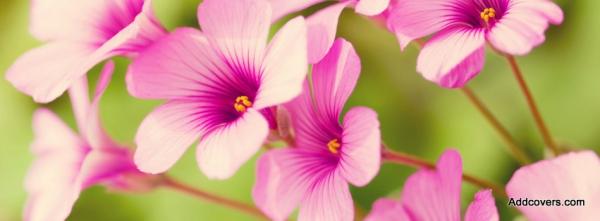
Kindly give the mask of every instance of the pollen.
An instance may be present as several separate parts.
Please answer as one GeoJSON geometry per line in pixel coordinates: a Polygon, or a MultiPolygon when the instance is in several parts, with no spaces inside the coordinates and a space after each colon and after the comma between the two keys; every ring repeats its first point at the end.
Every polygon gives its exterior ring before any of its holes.
{"type": "Polygon", "coordinates": [[[334,154],[338,154],[340,149],[341,145],[338,140],[339,139],[333,139],[327,143],[327,147],[330,152],[334,154]]]}
{"type": "Polygon", "coordinates": [[[236,111],[242,113],[246,112],[247,108],[248,108],[252,107],[252,103],[249,99],[248,96],[238,96],[235,100],[234,107],[236,111]]]}
{"type": "Polygon", "coordinates": [[[485,21],[485,23],[488,23],[490,19],[495,18],[496,14],[496,12],[494,8],[485,8],[480,14],[481,19],[485,21]]]}

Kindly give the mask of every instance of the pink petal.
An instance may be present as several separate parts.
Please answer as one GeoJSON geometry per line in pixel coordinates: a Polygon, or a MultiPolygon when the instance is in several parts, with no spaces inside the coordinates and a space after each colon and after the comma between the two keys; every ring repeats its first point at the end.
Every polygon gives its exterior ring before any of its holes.
{"type": "Polygon", "coordinates": [[[364,15],[371,16],[377,15],[383,12],[388,6],[390,2],[390,0],[359,0],[356,6],[355,7],[356,12],[364,15]]]}
{"type": "Polygon", "coordinates": [[[111,80],[114,68],[114,62],[110,61],[105,64],[105,65],[100,75],[98,82],[96,86],[96,91],[92,102],[87,115],[85,126],[85,131],[82,131],[82,133],[85,137],[87,142],[91,148],[99,149],[98,148],[114,147],[116,145],[104,130],[101,123],[99,105],[103,94],[111,80]]]}
{"type": "Polygon", "coordinates": [[[114,53],[134,57],[140,52],[144,50],[166,34],[166,30],[160,24],[154,14],[151,0],[126,0],[128,3],[122,2],[123,0],[111,0],[116,1],[111,8],[113,10],[109,12],[111,17],[104,25],[108,24],[113,25],[108,33],[114,33],[107,36],[112,36],[97,50],[104,53],[114,53]],[[114,26],[115,24],[119,25],[114,19],[115,14],[120,17],[121,21],[125,23],[130,22],[127,26],[114,26]],[[131,9],[131,4],[141,4],[141,11],[137,11],[140,9],[131,9]],[[130,5],[124,6],[129,3],[130,5]]]}
{"type": "Polygon", "coordinates": [[[198,17],[199,23],[203,31],[212,43],[217,46],[219,50],[229,63],[237,68],[250,69],[257,68],[262,60],[269,30],[271,22],[271,8],[269,3],[265,0],[231,0],[227,1],[217,0],[206,0],[200,4],[198,11],[198,17]]]}
{"type": "Polygon", "coordinates": [[[544,42],[545,38],[544,33],[547,28],[549,23],[554,24],[560,24],[563,19],[563,15],[562,11],[556,4],[551,1],[545,0],[513,0],[510,4],[506,13],[495,25],[486,37],[493,45],[496,48],[506,53],[514,55],[524,55],[530,52],[532,48],[537,46],[544,42]]]}
{"type": "Polygon", "coordinates": [[[23,218],[28,221],[58,221],[65,220],[71,212],[72,208],[80,193],[81,190],[80,185],[68,182],[75,179],[76,171],[66,171],[63,164],[64,160],[56,160],[53,162],[47,162],[42,167],[46,167],[47,170],[42,172],[54,173],[54,177],[49,177],[42,181],[49,185],[45,190],[38,192],[34,192],[28,191],[28,198],[25,206],[23,218]]]}
{"type": "Polygon", "coordinates": [[[36,154],[40,155],[49,152],[64,152],[68,153],[73,152],[83,152],[82,148],[85,144],[72,129],[67,126],[58,116],[49,110],[43,108],[38,110],[34,113],[33,120],[33,130],[35,139],[32,145],[32,151],[36,154]]]}
{"type": "Polygon", "coordinates": [[[272,21],[276,21],[280,19],[282,17],[292,13],[297,12],[316,4],[322,2],[326,1],[324,0],[268,0],[270,3],[273,11],[272,16],[272,21]]]}
{"type": "Polygon", "coordinates": [[[137,57],[129,68],[127,76],[127,81],[128,91],[133,95],[140,98],[161,99],[188,99],[193,96],[198,95],[198,91],[203,90],[218,92],[223,87],[212,88],[205,85],[215,85],[218,79],[222,79],[224,77],[217,77],[224,71],[229,71],[227,65],[223,63],[218,54],[213,50],[205,36],[200,31],[190,28],[180,28],[158,41],[137,57]]]}
{"type": "Polygon", "coordinates": [[[401,203],[396,200],[384,198],[380,198],[374,203],[372,208],[370,212],[364,221],[409,221],[411,220],[402,207],[401,203]]]}
{"type": "Polygon", "coordinates": [[[343,2],[328,7],[319,11],[312,15],[307,19],[308,29],[308,59],[309,63],[314,64],[320,61],[326,54],[328,52],[334,41],[337,30],[338,19],[343,9],[351,3],[349,2],[343,2]]]}
{"type": "Polygon", "coordinates": [[[99,41],[99,30],[94,28],[96,23],[103,13],[97,13],[106,9],[102,6],[108,1],[81,1],[59,0],[32,0],[31,5],[30,32],[37,38],[44,41],[53,40],[63,40],[67,39],[72,40],[99,41]]]}
{"type": "Polygon", "coordinates": [[[150,0],[97,0],[81,1],[59,0],[36,0],[32,1],[31,14],[31,31],[35,36],[41,40],[66,40],[86,43],[92,45],[99,45],[104,43],[119,35],[123,38],[123,32],[127,32],[128,40],[135,40],[125,48],[142,46],[147,44],[164,33],[164,29],[159,25],[152,11],[150,0]]]}
{"type": "Polygon", "coordinates": [[[294,149],[288,148],[278,149],[269,151],[261,156],[257,162],[256,173],[256,181],[252,193],[255,204],[268,216],[272,219],[278,221],[286,220],[298,205],[307,192],[315,177],[306,173],[307,162],[318,162],[318,160],[312,160],[312,156],[294,149]]]}
{"type": "Polygon", "coordinates": [[[483,30],[463,28],[454,28],[436,34],[432,39],[428,41],[419,55],[417,63],[417,70],[427,79],[434,82],[443,87],[450,88],[456,88],[463,87],[466,83],[480,72],[483,67],[485,54],[484,45],[485,42],[483,30]]]}
{"type": "Polygon", "coordinates": [[[127,149],[121,148],[105,148],[101,150],[92,150],[85,158],[81,167],[81,171],[78,179],[84,188],[100,183],[107,183],[111,181],[111,179],[118,179],[119,177],[127,172],[136,171],[135,166],[132,161],[131,155],[127,149]]]}
{"type": "Polygon", "coordinates": [[[439,159],[435,171],[427,169],[422,169],[409,177],[406,182],[402,194],[402,204],[408,214],[416,220],[435,220],[460,221],[460,195],[462,172],[462,163],[459,153],[453,150],[446,150],[439,159]]]}
{"type": "Polygon", "coordinates": [[[352,221],[354,218],[354,213],[353,202],[348,185],[344,179],[338,173],[332,173],[323,177],[316,183],[312,186],[302,203],[300,210],[299,209],[298,221],[329,221],[333,220],[342,221],[352,221]]]}
{"type": "Polygon", "coordinates": [[[342,141],[340,172],[343,177],[349,182],[356,186],[363,186],[369,183],[375,176],[378,172],[380,167],[381,149],[381,138],[377,113],[369,108],[360,107],[356,107],[349,110],[344,119],[342,141]]]}
{"type": "Polygon", "coordinates": [[[275,36],[271,41],[265,58],[261,86],[257,95],[254,106],[257,110],[289,101],[298,95],[301,91],[303,82],[306,76],[308,68],[307,55],[306,25],[303,17],[297,17],[286,24],[275,36]]]}
{"type": "Polygon", "coordinates": [[[206,176],[212,179],[225,179],[230,177],[247,161],[259,150],[268,135],[269,129],[268,123],[261,113],[253,109],[250,109],[238,119],[212,131],[200,140],[197,151],[197,158],[199,166],[206,176]]]}
{"type": "Polygon", "coordinates": [[[61,42],[55,43],[51,43],[29,51],[16,60],[7,72],[6,77],[18,90],[31,96],[37,102],[41,102],[45,103],[51,101],[62,94],[71,84],[85,74],[96,62],[101,61],[94,58],[90,59],[95,49],[87,45],[61,42]]]}
{"type": "Polygon", "coordinates": [[[339,121],[334,122],[322,116],[322,113],[315,109],[311,92],[310,91],[308,81],[305,81],[302,93],[292,101],[285,104],[285,108],[290,114],[292,128],[295,136],[295,146],[304,149],[311,149],[316,152],[322,152],[326,154],[331,154],[327,149],[325,144],[341,134],[332,134],[328,132],[341,132],[339,121]]]}
{"type": "Polygon", "coordinates": [[[164,30],[154,18],[151,8],[151,1],[132,0],[90,1],[79,1],[75,2],[63,0],[54,1],[44,0],[37,0],[32,3],[32,32],[43,40],[52,40],[54,42],[28,52],[16,61],[7,73],[7,79],[21,91],[33,97],[35,101],[45,103],[53,100],[60,95],[76,80],[101,61],[114,55],[133,55],[164,34],[164,30]]]}
{"type": "Polygon", "coordinates": [[[394,32],[401,47],[403,49],[413,40],[427,36],[443,29],[449,25],[452,20],[447,18],[454,14],[447,0],[399,0],[390,8],[390,14],[388,18],[388,27],[394,32]]]}
{"type": "Polygon", "coordinates": [[[84,144],[57,116],[47,109],[40,109],[35,112],[33,119],[35,139],[31,149],[36,156],[36,158],[26,177],[25,186],[28,196],[24,214],[24,219],[34,221],[59,220],[64,220],[68,216],[75,201],[78,197],[81,187],[76,181],[85,151],[84,144]]]}
{"type": "Polygon", "coordinates": [[[140,170],[147,173],[162,173],[171,167],[181,156],[190,145],[196,141],[205,132],[205,128],[202,126],[207,119],[198,116],[203,110],[202,105],[193,101],[179,100],[172,100],[161,106],[156,109],[145,118],[140,126],[136,135],[136,141],[137,147],[134,158],[135,163],[140,170]]]}
{"type": "Polygon", "coordinates": [[[336,40],[328,54],[318,63],[313,66],[312,80],[315,100],[319,111],[325,114],[327,118],[331,120],[335,123],[339,122],[341,112],[346,102],[353,90],[359,77],[361,68],[360,60],[351,44],[342,38],[336,40]]]}
{"type": "Polygon", "coordinates": [[[539,200],[560,200],[561,206],[523,206],[517,207],[529,220],[536,221],[585,220],[596,220],[600,219],[600,177],[600,160],[596,154],[592,151],[583,151],[564,154],[556,158],[542,161],[523,167],[515,172],[506,187],[508,196],[516,201],[520,199],[539,200]],[[585,206],[565,206],[563,200],[578,200],[580,199],[585,200],[585,206]]]}
{"type": "Polygon", "coordinates": [[[482,190],[477,193],[473,202],[469,206],[466,212],[464,221],[499,221],[499,216],[491,190],[482,190]]]}

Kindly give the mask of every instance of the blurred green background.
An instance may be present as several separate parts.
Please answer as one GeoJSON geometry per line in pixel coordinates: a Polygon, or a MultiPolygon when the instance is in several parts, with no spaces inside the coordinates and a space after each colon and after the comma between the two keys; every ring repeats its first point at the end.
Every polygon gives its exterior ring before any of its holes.
{"type": "MultiPolygon", "coordinates": [[[[411,45],[402,54],[392,35],[371,21],[346,9],[342,16],[338,34],[353,43],[362,61],[361,78],[348,106],[363,105],[376,109],[379,114],[384,140],[393,148],[418,155],[434,161],[446,147],[454,147],[462,153],[465,172],[499,183],[506,183],[517,166],[516,162],[508,155],[499,137],[468,101],[460,91],[442,89],[426,81],[415,72],[417,48],[411,45]]],[[[575,1],[558,1],[566,15],[564,25],[549,28],[545,43],[527,56],[518,59],[550,129],[561,144],[575,148],[600,148],[600,34],[600,22],[596,9],[600,8],[600,1],[587,0],[575,1]]],[[[41,106],[48,106],[74,127],[74,123],[68,100],[65,96],[48,105],[36,105],[30,98],[16,91],[3,77],[0,84],[0,221],[20,220],[26,195],[23,189],[23,179],[33,158],[28,148],[32,140],[31,117],[34,110],[41,106]]],[[[210,204],[167,190],[161,190],[141,195],[123,195],[110,193],[100,186],[85,190],[68,220],[252,220],[253,218],[217,205],[210,204]]],[[[529,153],[539,159],[543,156],[543,145],[523,99],[504,59],[489,52],[484,70],[470,85],[508,128],[529,153]]],[[[128,95],[124,83],[124,74],[128,61],[118,57],[116,74],[102,102],[101,111],[105,127],[116,140],[131,145],[137,128],[144,116],[161,102],[137,100],[128,95]]],[[[28,0],[3,0],[0,4],[0,70],[6,70],[19,55],[40,44],[28,34],[28,0]]],[[[254,179],[254,159],[246,164],[233,178],[225,181],[209,181],[198,170],[192,153],[187,153],[169,173],[189,184],[245,202],[251,203],[250,193],[254,179]]],[[[363,188],[352,188],[353,196],[358,205],[368,209],[374,200],[383,196],[397,196],[405,179],[414,169],[402,166],[385,164],[374,182],[363,188]]],[[[197,26],[195,16],[199,0],[154,0],[154,7],[160,20],[170,30],[179,26],[197,26]]],[[[499,200],[498,204],[503,220],[520,219],[515,210],[507,207],[504,201],[499,200]]],[[[475,188],[466,183],[463,187],[463,210],[472,199],[475,188]]],[[[91,82],[96,80],[99,69],[95,67],[90,76],[91,82]]]]}

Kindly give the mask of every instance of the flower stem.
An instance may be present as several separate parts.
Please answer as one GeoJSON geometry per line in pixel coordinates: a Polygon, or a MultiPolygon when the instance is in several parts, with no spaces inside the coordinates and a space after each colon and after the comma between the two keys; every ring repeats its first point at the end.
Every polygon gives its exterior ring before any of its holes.
{"type": "MultiPolygon", "coordinates": [[[[435,169],[435,164],[416,156],[405,153],[397,152],[392,150],[388,148],[384,145],[382,149],[382,156],[383,160],[392,163],[403,165],[411,166],[417,168],[422,168],[435,169]]],[[[503,187],[493,183],[473,176],[463,172],[462,178],[466,181],[481,188],[487,188],[492,189],[494,193],[498,196],[507,197],[503,187]]]]}
{"type": "Polygon", "coordinates": [[[175,180],[166,176],[162,184],[164,187],[186,194],[202,200],[217,204],[234,209],[259,218],[269,220],[269,218],[263,214],[260,210],[253,206],[227,198],[195,188],[193,187],[175,180]]]}
{"type": "Polygon", "coordinates": [[[367,212],[355,202],[354,205],[354,211],[355,215],[354,220],[356,221],[360,221],[365,219],[366,215],[367,212]]]}
{"type": "Polygon", "coordinates": [[[544,121],[539,111],[532,95],[526,83],[522,73],[515,59],[512,55],[505,55],[522,92],[525,97],[530,110],[534,118],[537,127],[541,134],[545,144],[552,152],[554,155],[558,155],[559,151],[551,135],[549,130],[544,121]]]}
{"type": "Polygon", "coordinates": [[[87,114],[89,110],[90,102],[88,88],[88,80],[86,75],[85,75],[74,81],[72,85],[68,90],[68,92],[71,102],[73,111],[78,128],[81,133],[85,130],[85,125],[87,114]]]}
{"type": "Polygon", "coordinates": [[[522,165],[528,164],[532,161],[527,155],[516,143],[516,142],[512,136],[508,131],[491,112],[483,103],[474,93],[471,89],[466,86],[461,89],[461,90],[469,100],[499,134],[508,147],[509,151],[522,165]]]}

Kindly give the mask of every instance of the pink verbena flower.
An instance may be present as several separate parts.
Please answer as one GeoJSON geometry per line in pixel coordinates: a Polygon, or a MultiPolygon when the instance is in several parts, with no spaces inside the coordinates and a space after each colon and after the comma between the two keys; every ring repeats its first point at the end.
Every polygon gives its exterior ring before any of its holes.
{"type": "Polygon", "coordinates": [[[139,98],[168,99],[167,103],[157,108],[143,120],[136,137],[137,149],[135,155],[136,165],[143,171],[151,173],[162,173],[174,164],[191,144],[200,139],[197,149],[197,159],[199,167],[208,177],[222,179],[232,176],[243,163],[256,153],[269,133],[269,126],[276,127],[271,107],[290,101],[301,92],[302,84],[307,72],[306,37],[306,25],[302,16],[291,20],[277,33],[267,46],[267,39],[271,18],[271,7],[266,0],[206,0],[198,7],[198,18],[202,31],[189,28],[178,29],[149,48],[131,65],[128,75],[128,88],[131,94],[139,98]]]}
{"type": "Polygon", "coordinates": [[[388,20],[388,26],[395,34],[402,48],[413,40],[433,34],[433,36],[424,46],[418,57],[417,69],[425,78],[438,84],[443,87],[452,88],[462,87],[482,70],[484,64],[485,50],[485,43],[489,42],[496,49],[502,52],[513,55],[525,55],[534,47],[542,43],[545,38],[544,33],[549,23],[557,25],[563,21],[563,14],[560,8],[549,0],[398,0],[392,7],[388,20]]]}
{"type": "MultiPolygon", "coordinates": [[[[333,43],[336,35],[338,20],[343,9],[349,6],[354,7],[356,12],[368,16],[372,16],[382,13],[388,6],[390,0],[339,0],[339,2],[321,10],[310,16],[307,20],[308,30],[309,62],[312,64],[319,62],[329,50],[333,43]]],[[[273,6],[273,21],[277,20],[285,15],[302,10],[316,4],[328,1],[326,0],[269,0],[273,6]]]]}
{"type": "Polygon", "coordinates": [[[357,107],[350,109],[340,124],[340,117],[343,106],[354,88],[360,72],[360,61],[350,43],[341,39],[336,40],[330,51],[321,62],[313,67],[312,81],[313,95],[312,97],[308,82],[305,83],[303,94],[285,106],[290,114],[295,135],[295,146],[289,148],[272,150],[263,155],[259,160],[257,168],[257,180],[253,189],[253,198],[257,206],[273,220],[285,220],[296,207],[300,205],[298,221],[306,221],[353,220],[354,213],[352,199],[349,189],[348,183],[358,186],[363,186],[370,182],[380,168],[380,133],[377,115],[373,110],[363,107],[357,107]]]}
{"type": "Polygon", "coordinates": [[[516,207],[531,221],[560,221],[564,220],[577,221],[589,221],[600,220],[600,158],[592,151],[583,151],[564,154],[556,158],[542,161],[529,165],[523,167],[516,171],[508,183],[506,189],[508,196],[516,201],[520,199],[527,200],[559,200],[562,205],[546,206],[520,206],[516,207]],[[565,200],[584,200],[586,205],[573,206],[565,205],[565,200]]]}
{"type": "MultiPolygon", "coordinates": [[[[368,221],[419,221],[423,220],[432,221],[461,221],[460,195],[462,176],[462,164],[460,154],[454,150],[446,150],[442,155],[438,161],[435,170],[427,169],[422,169],[409,177],[406,182],[403,189],[400,201],[392,199],[380,199],[376,201],[371,212],[365,220],[368,221]]],[[[473,202],[469,205],[464,218],[465,221],[498,221],[499,217],[496,209],[495,202],[490,190],[482,190],[476,194],[473,202]]]]}
{"type": "Polygon", "coordinates": [[[117,55],[132,55],[146,46],[165,32],[155,18],[150,0],[31,0],[30,31],[37,39],[47,43],[29,51],[16,60],[7,72],[6,78],[19,90],[33,97],[36,102],[50,102],[60,95],[91,68],[105,59],[117,55]]]}
{"type": "Polygon", "coordinates": [[[90,186],[101,183],[111,188],[124,189],[129,188],[130,178],[143,177],[142,173],[136,169],[130,151],[114,143],[103,130],[100,125],[98,110],[99,101],[107,85],[112,73],[113,64],[109,63],[105,68],[99,83],[95,99],[89,108],[84,131],[77,135],[52,112],[46,109],[40,109],[35,112],[33,119],[33,123],[35,139],[32,145],[32,151],[36,158],[26,178],[25,186],[28,196],[23,219],[31,221],[54,221],[65,220],[82,190],[90,186]]]}

